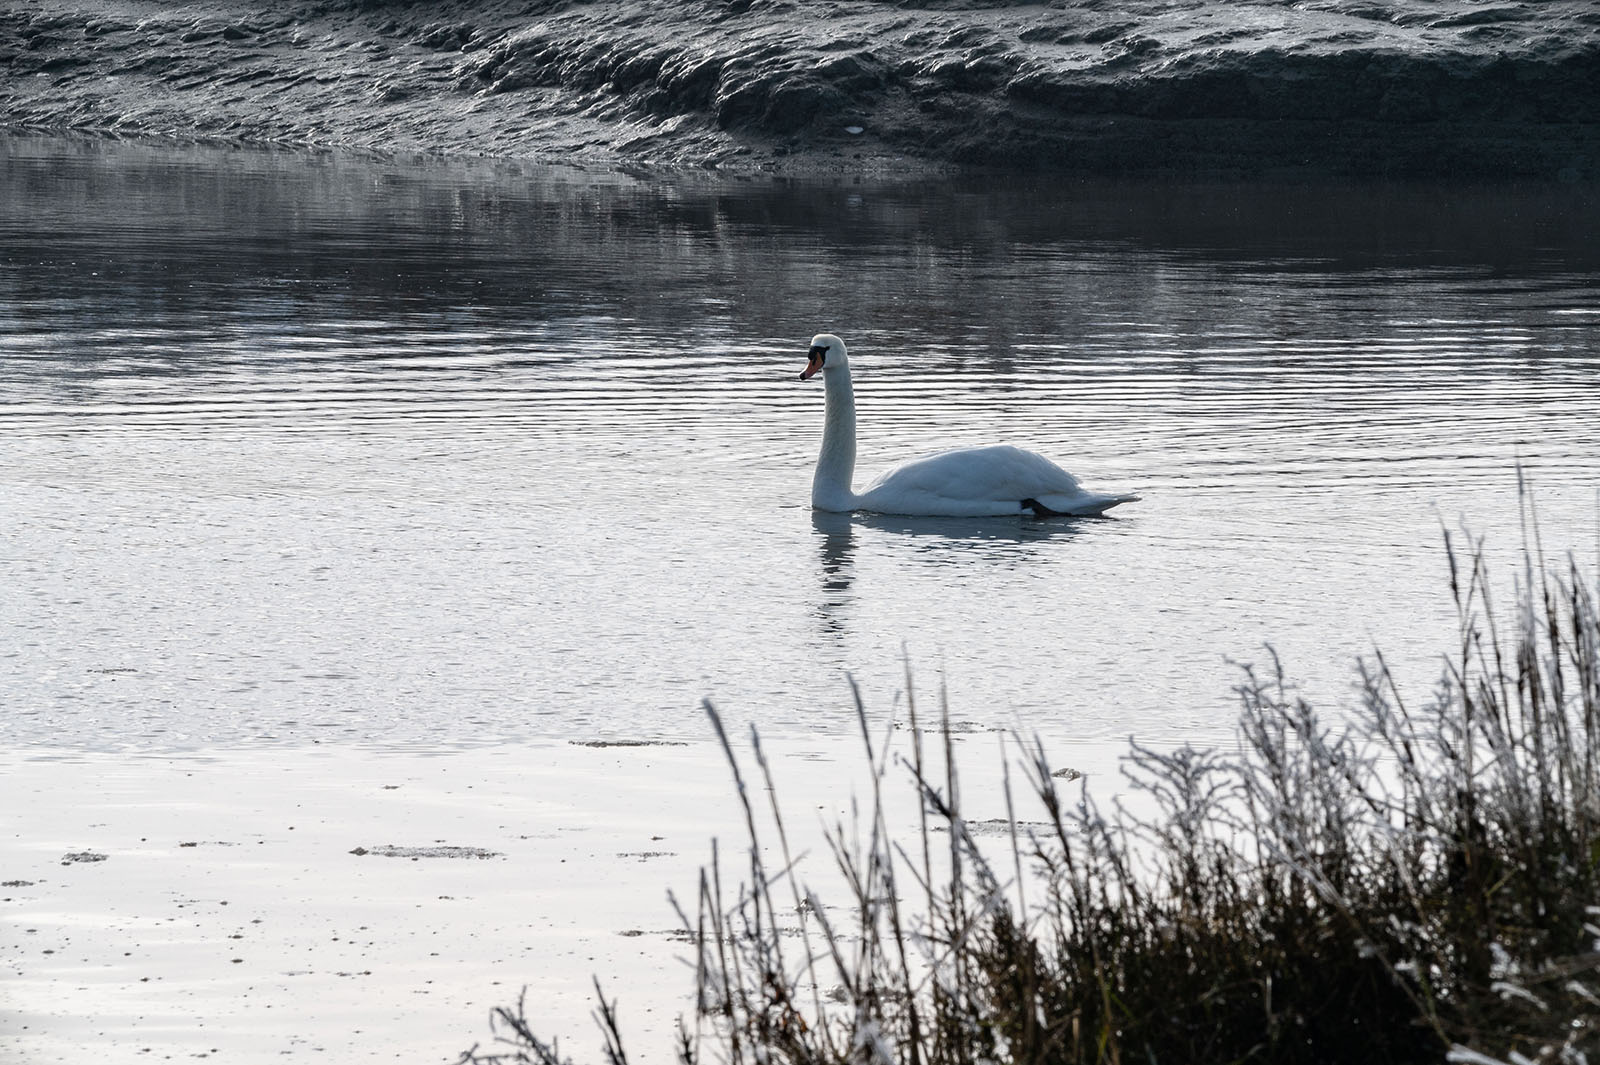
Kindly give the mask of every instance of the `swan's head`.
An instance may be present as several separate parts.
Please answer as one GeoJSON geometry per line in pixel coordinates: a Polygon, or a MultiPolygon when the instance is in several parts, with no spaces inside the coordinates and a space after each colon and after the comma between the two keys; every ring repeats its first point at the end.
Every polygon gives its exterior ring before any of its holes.
{"type": "Polygon", "coordinates": [[[844,366],[847,358],[845,345],[838,337],[831,334],[819,334],[812,338],[806,367],[799,375],[800,380],[808,380],[820,371],[844,366]]]}

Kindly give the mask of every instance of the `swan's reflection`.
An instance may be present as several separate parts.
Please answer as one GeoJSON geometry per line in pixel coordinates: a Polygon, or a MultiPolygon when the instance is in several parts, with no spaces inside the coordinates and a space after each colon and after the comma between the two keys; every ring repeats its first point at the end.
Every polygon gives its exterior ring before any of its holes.
{"type": "Polygon", "coordinates": [[[821,560],[822,595],[816,613],[825,637],[838,637],[846,634],[846,621],[854,600],[851,590],[854,577],[855,536],[852,515],[812,510],[812,525],[818,536],[821,560]]]}
{"type": "Polygon", "coordinates": [[[977,560],[1015,562],[1030,558],[1045,541],[1069,539],[1078,535],[1088,522],[1109,520],[1098,518],[1075,518],[1062,516],[1039,518],[1028,515],[1000,517],[917,517],[862,513],[853,516],[855,523],[908,540],[922,562],[940,564],[965,564],[977,560]]]}
{"type": "Polygon", "coordinates": [[[1054,517],[1041,519],[1029,516],[968,518],[956,517],[916,517],[863,513],[836,513],[814,510],[811,514],[820,554],[821,597],[815,613],[824,636],[831,639],[847,635],[857,596],[853,590],[858,552],[865,540],[893,555],[908,553],[907,561],[914,566],[1021,565],[1035,558],[1046,542],[1069,540],[1082,532],[1087,523],[1107,519],[1054,517]]]}

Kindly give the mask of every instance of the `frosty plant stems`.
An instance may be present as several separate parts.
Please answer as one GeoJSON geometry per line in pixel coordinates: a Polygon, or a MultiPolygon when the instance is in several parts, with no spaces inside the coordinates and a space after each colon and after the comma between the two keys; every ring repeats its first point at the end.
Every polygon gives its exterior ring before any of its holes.
{"type": "MultiPolygon", "coordinates": [[[[1040,821],[1018,822],[1005,776],[1009,852],[1001,862],[983,851],[964,819],[947,706],[941,705],[942,766],[931,766],[908,676],[909,755],[892,755],[852,687],[872,781],[868,805],[824,834],[846,894],[841,905],[827,904],[807,882],[805,859],[792,855],[766,755],[751,731],[781,865],[774,867],[734,749],[713,706],[706,709],[733,769],[749,838],[744,875],[732,885],[715,849],[686,927],[696,945],[696,1016],[682,1028],[675,1054],[682,1065],[926,1065],[1234,1062],[1310,1063],[1600,1062],[1600,620],[1593,581],[1573,562],[1547,565],[1531,511],[1512,621],[1496,616],[1481,542],[1464,554],[1445,537],[1459,632],[1438,689],[1417,703],[1403,698],[1381,655],[1360,669],[1360,703],[1335,720],[1295,694],[1275,656],[1269,673],[1243,672],[1238,751],[1130,747],[1122,769],[1144,812],[1102,812],[1087,787],[1065,795],[1040,743],[1016,741],[1040,821]],[[892,839],[883,789],[905,782],[920,803],[915,840],[892,839]]],[[[571,1065],[535,1036],[521,1003],[493,1011],[494,1048],[463,1053],[461,1064],[571,1065]]],[[[597,1013],[610,1065],[627,1063],[614,1009],[602,996],[597,1013]]]]}

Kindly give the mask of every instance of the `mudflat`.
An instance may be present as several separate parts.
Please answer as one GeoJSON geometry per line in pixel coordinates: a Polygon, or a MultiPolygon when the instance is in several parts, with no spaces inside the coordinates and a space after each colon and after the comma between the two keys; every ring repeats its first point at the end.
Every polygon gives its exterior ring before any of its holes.
{"type": "Polygon", "coordinates": [[[268,5],[211,0],[181,4],[26,0],[0,11],[0,123],[15,128],[579,161],[598,160],[789,172],[988,166],[1074,172],[1592,179],[1600,166],[1600,10],[1584,0],[1497,4],[1462,0],[1325,0],[1302,4],[1060,0],[1049,3],[702,0],[660,5],[637,0],[471,0],[424,4],[341,1],[268,5]]]}
{"type": "MultiPolygon", "coordinates": [[[[684,743],[546,743],[423,753],[327,746],[150,753],[0,750],[9,819],[0,843],[0,930],[9,947],[0,981],[0,1059],[22,1061],[276,1060],[287,1055],[339,1061],[453,1061],[473,1042],[490,1043],[489,1011],[525,995],[529,1017],[578,1061],[598,1060],[593,978],[618,1002],[625,1033],[644,1056],[670,1044],[679,1018],[693,1014],[693,948],[667,892],[693,910],[698,877],[718,839],[730,882],[744,869],[744,817],[721,749],[701,736],[684,743]]],[[[872,790],[858,739],[819,737],[772,747],[778,796],[804,876],[829,898],[839,889],[822,830],[852,820],[852,798],[872,790]]],[[[1005,819],[996,736],[955,736],[965,752],[963,787],[981,832],[1005,819]]],[[[1074,745],[1073,761],[1112,787],[1119,744],[1074,745]]],[[[918,812],[910,789],[894,784],[896,825],[909,831],[918,812]]],[[[772,798],[755,788],[758,814],[772,798]]]]}

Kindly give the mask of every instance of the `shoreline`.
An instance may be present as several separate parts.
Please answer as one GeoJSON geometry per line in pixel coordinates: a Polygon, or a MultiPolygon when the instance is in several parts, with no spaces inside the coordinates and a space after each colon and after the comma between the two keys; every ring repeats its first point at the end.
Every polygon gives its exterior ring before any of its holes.
{"type": "MultiPolygon", "coordinates": [[[[517,744],[433,754],[338,747],[249,748],[132,755],[17,747],[0,751],[13,828],[0,841],[0,933],[12,946],[0,995],[0,1058],[118,1063],[193,1055],[234,1062],[318,1053],[342,1062],[373,1060],[453,1061],[472,1044],[490,1045],[489,1009],[513,1004],[526,985],[529,1019],[584,1061],[597,1060],[592,977],[617,1001],[629,1045],[644,1053],[669,1044],[678,1015],[692,1009],[693,976],[666,892],[675,891],[692,910],[694,885],[716,838],[723,841],[724,875],[737,882],[745,834],[732,780],[720,747],[706,738],[681,745],[517,744]]],[[[858,736],[766,742],[785,815],[807,874],[826,884],[835,875],[817,831],[822,819],[849,818],[849,794],[868,795],[858,736]]],[[[994,786],[999,760],[986,735],[959,737],[967,801],[985,817],[1004,816],[994,786]]],[[[1075,746],[1072,760],[1115,784],[1116,742],[1075,746]]]]}
{"type": "Polygon", "coordinates": [[[473,1042],[489,1042],[488,1013],[527,986],[530,1015],[589,1054],[590,973],[601,976],[640,1036],[654,1040],[688,1004],[665,889],[690,890],[690,873],[708,850],[693,811],[707,809],[706,832],[721,832],[721,776],[684,770],[703,761],[687,748],[590,748],[555,744],[425,755],[321,747],[197,752],[189,755],[54,755],[15,749],[2,754],[15,828],[0,848],[0,926],[14,946],[5,982],[0,1054],[8,1059],[113,1062],[199,1056],[237,1062],[311,1053],[339,1060],[452,1061],[473,1042]]]}

